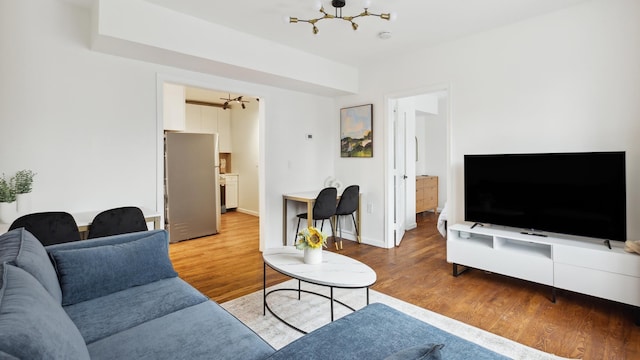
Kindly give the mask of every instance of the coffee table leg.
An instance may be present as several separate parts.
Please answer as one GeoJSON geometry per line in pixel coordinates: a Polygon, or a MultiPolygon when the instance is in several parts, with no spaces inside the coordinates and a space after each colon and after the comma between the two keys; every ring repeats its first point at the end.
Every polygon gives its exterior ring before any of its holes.
{"type": "Polygon", "coordinates": [[[301,298],[301,280],[298,280],[298,300],[302,299],[301,298]]]}
{"type": "Polygon", "coordinates": [[[369,287],[366,287],[366,304],[369,305],[369,287]]]}
{"type": "Polygon", "coordinates": [[[335,321],[334,320],[334,294],[333,289],[334,289],[331,285],[330,290],[330,294],[331,300],[330,298],[331,304],[331,322],[335,321]]]}
{"type": "Polygon", "coordinates": [[[266,316],[266,262],[263,262],[263,316],[266,316]]]}

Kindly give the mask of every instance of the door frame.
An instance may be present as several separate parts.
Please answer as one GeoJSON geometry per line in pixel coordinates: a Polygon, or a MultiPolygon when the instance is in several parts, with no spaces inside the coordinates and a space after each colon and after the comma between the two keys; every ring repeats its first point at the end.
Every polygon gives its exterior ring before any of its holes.
{"type": "MultiPolygon", "coordinates": [[[[447,199],[448,204],[447,211],[449,214],[453,214],[455,201],[452,190],[454,185],[453,173],[451,165],[452,141],[452,101],[453,93],[451,84],[447,82],[445,83],[438,83],[421,88],[389,93],[384,95],[384,108],[385,120],[384,129],[385,133],[384,178],[384,197],[386,206],[385,217],[385,247],[390,248],[395,247],[395,230],[394,215],[395,211],[394,184],[394,141],[393,137],[394,133],[394,101],[403,98],[417,96],[428,93],[443,91],[447,92],[446,139],[446,147],[447,179],[446,183],[447,199]]],[[[406,135],[409,137],[414,137],[415,133],[406,135]]],[[[407,203],[405,198],[405,208],[407,203]]]]}
{"type": "MultiPolygon", "coordinates": [[[[184,76],[162,73],[156,73],[156,80],[156,197],[156,210],[161,213],[160,225],[164,229],[165,220],[164,211],[165,207],[164,184],[164,108],[163,104],[164,100],[164,83],[169,83],[181,85],[188,87],[196,87],[216,91],[236,93],[244,93],[260,99],[258,109],[259,143],[258,151],[259,151],[258,191],[259,203],[259,213],[262,214],[266,213],[265,169],[266,155],[265,147],[266,111],[266,97],[256,94],[249,90],[238,88],[237,85],[222,84],[216,85],[215,81],[202,80],[184,76]],[[224,91],[219,89],[224,87],[224,91]]],[[[263,216],[259,216],[259,250],[263,251],[266,245],[266,225],[263,220],[263,216]]]]}

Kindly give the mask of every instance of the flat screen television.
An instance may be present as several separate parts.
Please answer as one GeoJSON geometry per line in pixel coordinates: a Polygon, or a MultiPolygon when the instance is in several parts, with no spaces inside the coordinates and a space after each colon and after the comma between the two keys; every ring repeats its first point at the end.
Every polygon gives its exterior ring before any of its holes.
{"type": "Polygon", "coordinates": [[[626,207],[625,152],[585,152],[575,153],[497,154],[464,156],[464,180],[465,220],[474,223],[499,225],[524,229],[531,232],[542,231],[621,241],[626,241],[626,207]]]}

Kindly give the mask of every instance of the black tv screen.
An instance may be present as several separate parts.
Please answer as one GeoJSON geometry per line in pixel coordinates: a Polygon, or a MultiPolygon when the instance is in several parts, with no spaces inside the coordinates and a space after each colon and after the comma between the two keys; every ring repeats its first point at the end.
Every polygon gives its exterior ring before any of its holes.
{"type": "Polygon", "coordinates": [[[582,153],[464,155],[465,221],[514,227],[534,231],[543,231],[622,241],[626,240],[626,207],[625,152],[590,152],[582,153]]]}

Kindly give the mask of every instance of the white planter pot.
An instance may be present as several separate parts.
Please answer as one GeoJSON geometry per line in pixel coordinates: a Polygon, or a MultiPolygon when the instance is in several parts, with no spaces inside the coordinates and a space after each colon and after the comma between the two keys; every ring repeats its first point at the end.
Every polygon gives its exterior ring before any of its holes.
{"type": "Polygon", "coordinates": [[[322,263],[322,247],[318,248],[305,248],[304,251],[304,263],[307,264],[318,264],[322,263]]]}
{"type": "Polygon", "coordinates": [[[18,216],[17,209],[17,205],[15,201],[10,203],[4,202],[0,203],[0,223],[11,224],[18,216]]]}
{"type": "Polygon", "coordinates": [[[32,193],[25,193],[23,194],[17,194],[16,196],[17,208],[18,215],[20,216],[31,213],[32,205],[32,193]]]}

